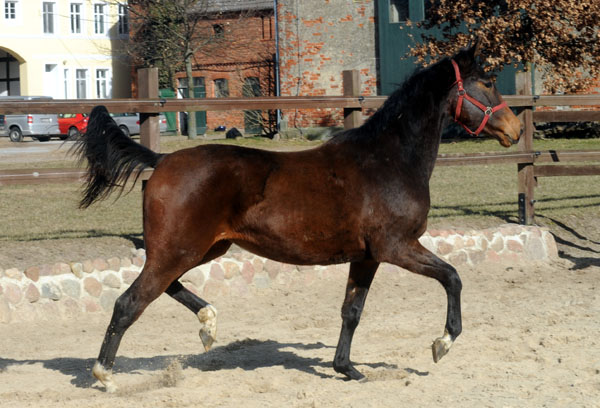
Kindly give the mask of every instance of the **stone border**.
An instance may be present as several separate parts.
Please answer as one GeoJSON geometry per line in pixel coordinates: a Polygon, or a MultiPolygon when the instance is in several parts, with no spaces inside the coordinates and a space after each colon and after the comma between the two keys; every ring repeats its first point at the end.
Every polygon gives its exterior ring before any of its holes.
{"type": "MultiPolygon", "coordinates": [[[[116,298],[138,277],[145,261],[145,250],[139,249],[134,251],[131,258],[117,258],[88,260],[81,262],[63,263],[30,267],[23,271],[13,268],[4,270],[0,267],[0,323],[52,319],[58,316],[71,317],[81,313],[111,312],[116,298]]],[[[192,291],[208,300],[226,296],[251,296],[254,291],[269,287],[274,284],[287,286],[296,285],[310,285],[314,282],[336,276],[344,279],[347,274],[347,265],[321,266],[295,266],[272,261],[241,250],[231,250],[225,256],[190,270],[181,278],[181,282],[192,291]]],[[[419,241],[427,248],[440,256],[456,267],[463,265],[476,265],[483,262],[502,262],[551,261],[557,258],[558,252],[553,236],[546,228],[508,224],[498,228],[481,230],[429,230],[419,241]]]]}

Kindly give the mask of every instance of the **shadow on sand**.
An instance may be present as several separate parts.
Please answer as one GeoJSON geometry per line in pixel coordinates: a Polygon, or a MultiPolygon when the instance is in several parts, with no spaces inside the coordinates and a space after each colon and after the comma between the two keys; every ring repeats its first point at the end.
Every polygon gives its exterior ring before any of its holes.
{"type": "MultiPolygon", "coordinates": [[[[138,371],[147,371],[156,372],[164,370],[176,361],[183,369],[191,368],[207,372],[240,368],[247,371],[253,371],[257,369],[280,366],[290,370],[296,370],[324,378],[345,378],[336,374],[333,370],[331,361],[325,361],[317,357],[305,357],[298,355],[299,351],[327,348],[335,349],[320,342],[310,344],[296,343],[281,343],[270,340],[262,340],[246,339],[215,348],[208,352],[200,354],[178,355],[167,355],[151,357],[139,357],[133,358],[122,356],[116,358],[114,370],[114,374],[125,373],[134,374],[138,371]],[[320,371],[327,371],[332,374],[326,374],[320,371]]],[[[97,381],[92,377],[91,370],[95,362],[93,358],[86,359],[65,357],[43,360],[30,359],[19,360],[0,358],[0,376],[8,367],[17,365],[41,364],[44,368],[60,372],[64,375],[72,377],[71,383],[80,388],[91,388],[97,381]]],[[[366,367],[397,369],[397,366],[384,363],[355,363],[366,367]]]]}

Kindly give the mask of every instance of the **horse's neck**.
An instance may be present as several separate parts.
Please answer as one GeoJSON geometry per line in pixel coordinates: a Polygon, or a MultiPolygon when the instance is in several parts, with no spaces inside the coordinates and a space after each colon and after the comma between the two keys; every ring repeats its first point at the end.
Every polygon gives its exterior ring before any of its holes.
{"type": "Polygon", "coordinates": [[[446,109],[446,103],[443,99],[437,109],[429,111],[429,115],[422,115],[418,122],[410,123],[402,120],[402,115],[399,121],[389,134],[391,143],[389,143],[386,149],[397,149],[397,157],[403,162],[405,166],[414,170],[423,176],[427,181],[430,179],[437,157],[442,131],[446,124],[448,119],[445,113],[446,109]]]}
{"type": "MultiPolygon", "coordinates": [[[[427,77],[414,78],[400,92],[396,97],[395,101],[402,100],[393,110],[381,115],[382,118],[394,118],[388,122],[385,130],[380,136],[382,149],[392,150],[403,163],[403,166],[414,170],[428,181],[432,174],[437,156],[442,131],[449,121],[448,99],[452,76],[451,68],[448,63],[442,63],[432,68],[427,77]],[[435,85],[431,84],[435,80],[435,85]]],[[[388,108],[394,106],[393,101],[388,108]]]]}

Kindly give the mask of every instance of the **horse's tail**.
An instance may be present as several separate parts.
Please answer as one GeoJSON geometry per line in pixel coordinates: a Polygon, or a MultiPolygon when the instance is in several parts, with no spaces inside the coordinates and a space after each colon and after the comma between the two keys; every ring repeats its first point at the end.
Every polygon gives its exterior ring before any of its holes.
{"type": "Polygon", "coordinates": [[[135,182],[143,170],[149,167],[154,168],[163,156],[134,141],[123,133],[110,115],[105,106],[96,106],[91,112],[86,132],[77,138],[72,150],[78,156],[80,164],[87,159],[87,175],[82,198],[79,204],[80,208],[86,208],[96,201],[107,198],[115,188],[119,188],[122,192],[126,182],[132,174],[136,174],[135,182]]]}

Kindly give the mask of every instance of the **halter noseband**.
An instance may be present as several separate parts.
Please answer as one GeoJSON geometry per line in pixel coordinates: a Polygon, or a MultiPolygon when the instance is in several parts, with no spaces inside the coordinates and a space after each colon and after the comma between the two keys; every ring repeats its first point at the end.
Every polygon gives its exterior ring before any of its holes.
{"type": "Polygon", "coordinates": [[[454,120],[458,123],[468,132],[473,135],[478,136],[483,130],[492,114],[507,106],[507,102],[503,102],[493,107],[489,106],[486,106],[469,95],[464,88],[458,64],[453,60],[451,60],[455,73],[456,79],[455,84],[457,85],[458,95],[454,120]],[[481,110],[485,114],[478,128],[474,131],[468,128],[469,127],[460,121],[460,116],[464,99],[466,99],[481,110]]]}

